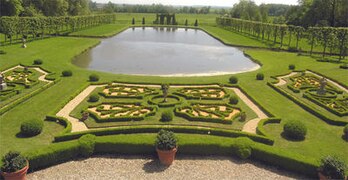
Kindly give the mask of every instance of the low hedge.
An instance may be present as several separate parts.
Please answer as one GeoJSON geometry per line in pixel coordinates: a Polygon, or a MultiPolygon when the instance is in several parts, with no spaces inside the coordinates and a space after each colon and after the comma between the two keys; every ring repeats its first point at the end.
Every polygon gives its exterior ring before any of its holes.
{"type": "Polygon", "coordinates": [[[324,108],[330,112],[336,115],[341,117],[346,116],[348,115],[348,108],[346,111],[342,112],[338,111],[335,109],[329,107],[325,104],[324,104],[320,101],[313,95],[308,93],[305,93],[304,92],[303,97],[306,98],[317,105],[324,108]]]}
{"type": "Polygon", "coordinates": [[[65,118],[52,115],[47,115],[45,120],[48,121],[56,122],[64,127],[63,131],[59,134],[62,135],[68,133],[70,133],[72,130],[72,125],[70,121],[65,118]]]}
{"type": "Polygon", "coordinates": [[[179,89],[175,92],[172,94],[178,95],[185,98],[185,99],[190,100],[222,100],[228,97],[229,97],[229,95],[225,90],[224,88],[218,87],[203,87],[199,88],[183,88],[179,89]],[[214,94],[210,92],[207,90],[212,89],[220,90],[226,94],[222,97],[205,97],[201,96],[202,93],[196,93],[200,95],[198,96],[195,96],[191,94],[186,94],[180,91],[187,90],[198,90],[196,89],[201,90],[206,90],[205,94],[214,94]]]}
{"type": "MultiPolygon", "coordinates": [[[[257,143],[250,142],[248,139],[239,138],[235,139],[231,138],[220,138],[207,135],[198,135],[178,134],[179,140],[179,147],[178,154],[197,155],[236,155],[236,153],[233,149],[233,147],[237,147],[238,142],[249,141],[251,149],[251,159],[261,161],[279,168],[304,174],[313,178],[317,178],[317,169],[319,165],[318,161],[309,157],[294,153],[275,147],[257,143]]],[[[96,138],[94,152],[97,154],[130,154],[155,155],[154,141],[156,133],[152,134],[128,135],[123,135],[99,137],[96,138]]],[[[80,144],[76,141],[68,141],[70,142],[56,143],[40,149],[25,153],[24,155],[28,158],[31,170],[36,170],[54,165],[80,157],[80,144]]]]}
{"type": "Polygon", "coordinates": [[[159,98],[164,96],[160,95],[155,95],[157,96],[153,96],[150,100],[149,98],[148,103],[152,105],[156,105],[160,107],[173,107],[182,103],[182,99],[180,97],[173,95],[168,95],[167,98],[173,98],[179,101],[175,102],[169,103],[171,102],[164,103],[160,103],[154,102],[153,98],[154,99],[159,98]]]}
{"type": "Polygon", "coordinates": [[[271,137],[270,136],[266,131],[264,128],[264,126],[268,124],[275,123],[279,124],[281,121],[281,119],[277,118],[266,118],[268,119],[264,119],[260,121],[259,122],[257,126],[257,130],[256,128],[257,134],[262,135],[267,137],[271,137]]]}
{"type": "Polygon", "coordinates": [[[179,111],[180,108],[176,108],[175,111],[174,110],[176,116],[184,118],[190,121],[208,122],[214,123],[231,124],[232,124],[233,121],[231,120],[227,120],[219,118],[205,117],[201,117],[191,116],[190,114],[182,112],[179,111]]]}
{"type": "Polygon", "coordinates": [[[76,132],[68,134],[55,136],[54,141],[57,142],[67,141],[77,139],[85,134],[93,134],[97,136],[115,135],[120,134],[148,133],[157,133],[161,129],[169,130],[177,133],[200,134],[209,134],[214,136],[231,137],[248,137],[253,140],[253,141],[270,145],[274,144],[274,140],[270,139],[270,138],[258,135],[251,134],[244,132],[232,130],[212,128],[198,127],[182,126],[170,125],[166,126],[152,125],[142,125],[140,126],[125,126],[106,129],[101,129],[91,130],[80,132],[76,132]]]}
{"type": "Polygon", "coordinates": [[[348,122],[342,120],[338,120],[329,118],[321,113],[314,109],[313,109],[306,104],[304,102],[293,96],[287,92],[278,87],[273,84],[268,82],[267,85],[268,85],[275,90],[289,99],[304,109],[317,117],[321,119],[329,124],[341,126],[348,124],[348,122]]]}

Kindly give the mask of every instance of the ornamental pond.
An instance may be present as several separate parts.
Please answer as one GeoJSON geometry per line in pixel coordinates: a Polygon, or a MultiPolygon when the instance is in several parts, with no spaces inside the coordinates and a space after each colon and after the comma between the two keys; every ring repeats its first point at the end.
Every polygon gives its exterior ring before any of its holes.
{"type": "Polygon", "coordinates": [[[261,67],[244,55],[242,51],[234,47],[227,46],[201,30],[181,28],[159,27],[140,27],[138,28],[130,28],[113,37],[101,40],[100,44],[78,56],[73,60],[73,64],[83,68],[100,71],[109,72],[116,74],[143,75],[170,76],[197,76],[212,75],[231,74],[252,71],[261,67]]]}

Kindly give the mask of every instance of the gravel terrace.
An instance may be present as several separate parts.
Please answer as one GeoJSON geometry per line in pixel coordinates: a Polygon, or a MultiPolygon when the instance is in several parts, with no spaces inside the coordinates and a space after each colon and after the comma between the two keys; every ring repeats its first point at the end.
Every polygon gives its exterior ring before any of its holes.
{"type": "Polygon", "coordinates": [[[173,165],[167,168],[161,165],[157,159],[157,158],[149,156],[109,156],[95,156],[91,158],[72,161],[35,172],[28,175],[28,180],[57,179],[92,179],[96,180],[109,179],[178,179],[214,179],[218,180],[227,179],[239,179],[243,180],[248,179],[304,179],[307,177],[285,171],[256,162],[249,161],[240,161],[229,157],[209,156],[178,156],[173,165]]]}

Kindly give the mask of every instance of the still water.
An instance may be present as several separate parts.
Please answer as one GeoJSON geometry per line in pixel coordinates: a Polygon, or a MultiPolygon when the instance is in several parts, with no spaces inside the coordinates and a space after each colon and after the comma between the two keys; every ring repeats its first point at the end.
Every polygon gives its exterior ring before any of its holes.
{"type": "Polygon", "coordinates": [[[80,55],[73,60],[73,64],[85,68],[118,74],[150,75],[169,76],[199,76],[210,75],[229,74],[241,72],[252,71],[261,67],[243,55],[243,52],[236,48],[227,46],[223,44],[206,33],[200,30],[180,28],[169,28],[165,27],[161,28],[145,27],[147,28],[131,28],[113,37],[107,39],[103,39],[99,45],[92,49],[80,55]]]}

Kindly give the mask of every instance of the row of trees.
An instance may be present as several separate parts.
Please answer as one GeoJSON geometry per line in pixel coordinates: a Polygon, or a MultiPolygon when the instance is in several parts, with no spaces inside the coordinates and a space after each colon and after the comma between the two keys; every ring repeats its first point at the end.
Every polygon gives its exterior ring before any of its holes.
{"type": "Polygon", "coordinates": [[[99,25],[102,24],[113,23],[116,19],[116,14],[104,14],[102,15],[76,16],[49,17],[0,17],[0,32],[5,34],[5,43],[8,38],[11,44],[14,36],[18,39],[18,36],[25,37],[32,35],[33,39],[40,37],[42,38],[46,35],[65,33],[76,31],[81,29],[99,25]]]}
{"type": "Polygon", "coordinates": [[[209,13],[211,8],[210,6],[198,7],[192,7],[187,6],[181,7],[176,7],[168,5],[157,4],[147,5],[134,5],[124,4],[120,5],[109,2],[102,7],[102,11],[106,13],[113,13],[117,12],[130,13],[179,13],[200,14],[207,14],[209,13]]]}
{"type": "Polygon", "coordinates": [[[90,5],[93,5],[90,0],[0,0],[0,16],[37,16],[41,15],[48,16],[63,16],[70,15],[74,16],[79,15],[86,15],[90,13],[90,5]]]}
{"type": "Polygon", "coordinates": [[[310,46],[310,52],[312,55],[313,48],[316,44],[320,44],[323,48],[323,57],[324,59],[326,54],[333,54],[335,51],[339,56],[340,60],[344,58],[347,53],[348,39],[348,28],[319,27],[310,27],[306,29],[300,26],[272,24],[253,21],[244,20],[240,19],[223,17],[218,17],[216,20],[218,25],[222,26],[230,30],[251,35],[260,39],[264,40],[271,41],[275,44],[280,40],[280,48],[287,44],[290,48],[291,41],[296,40],[296,50],[300,50],[299,43],[302,38],[306,38],[310,46]],[[286,34],[288,42],[284,42],[286,34]]]}

